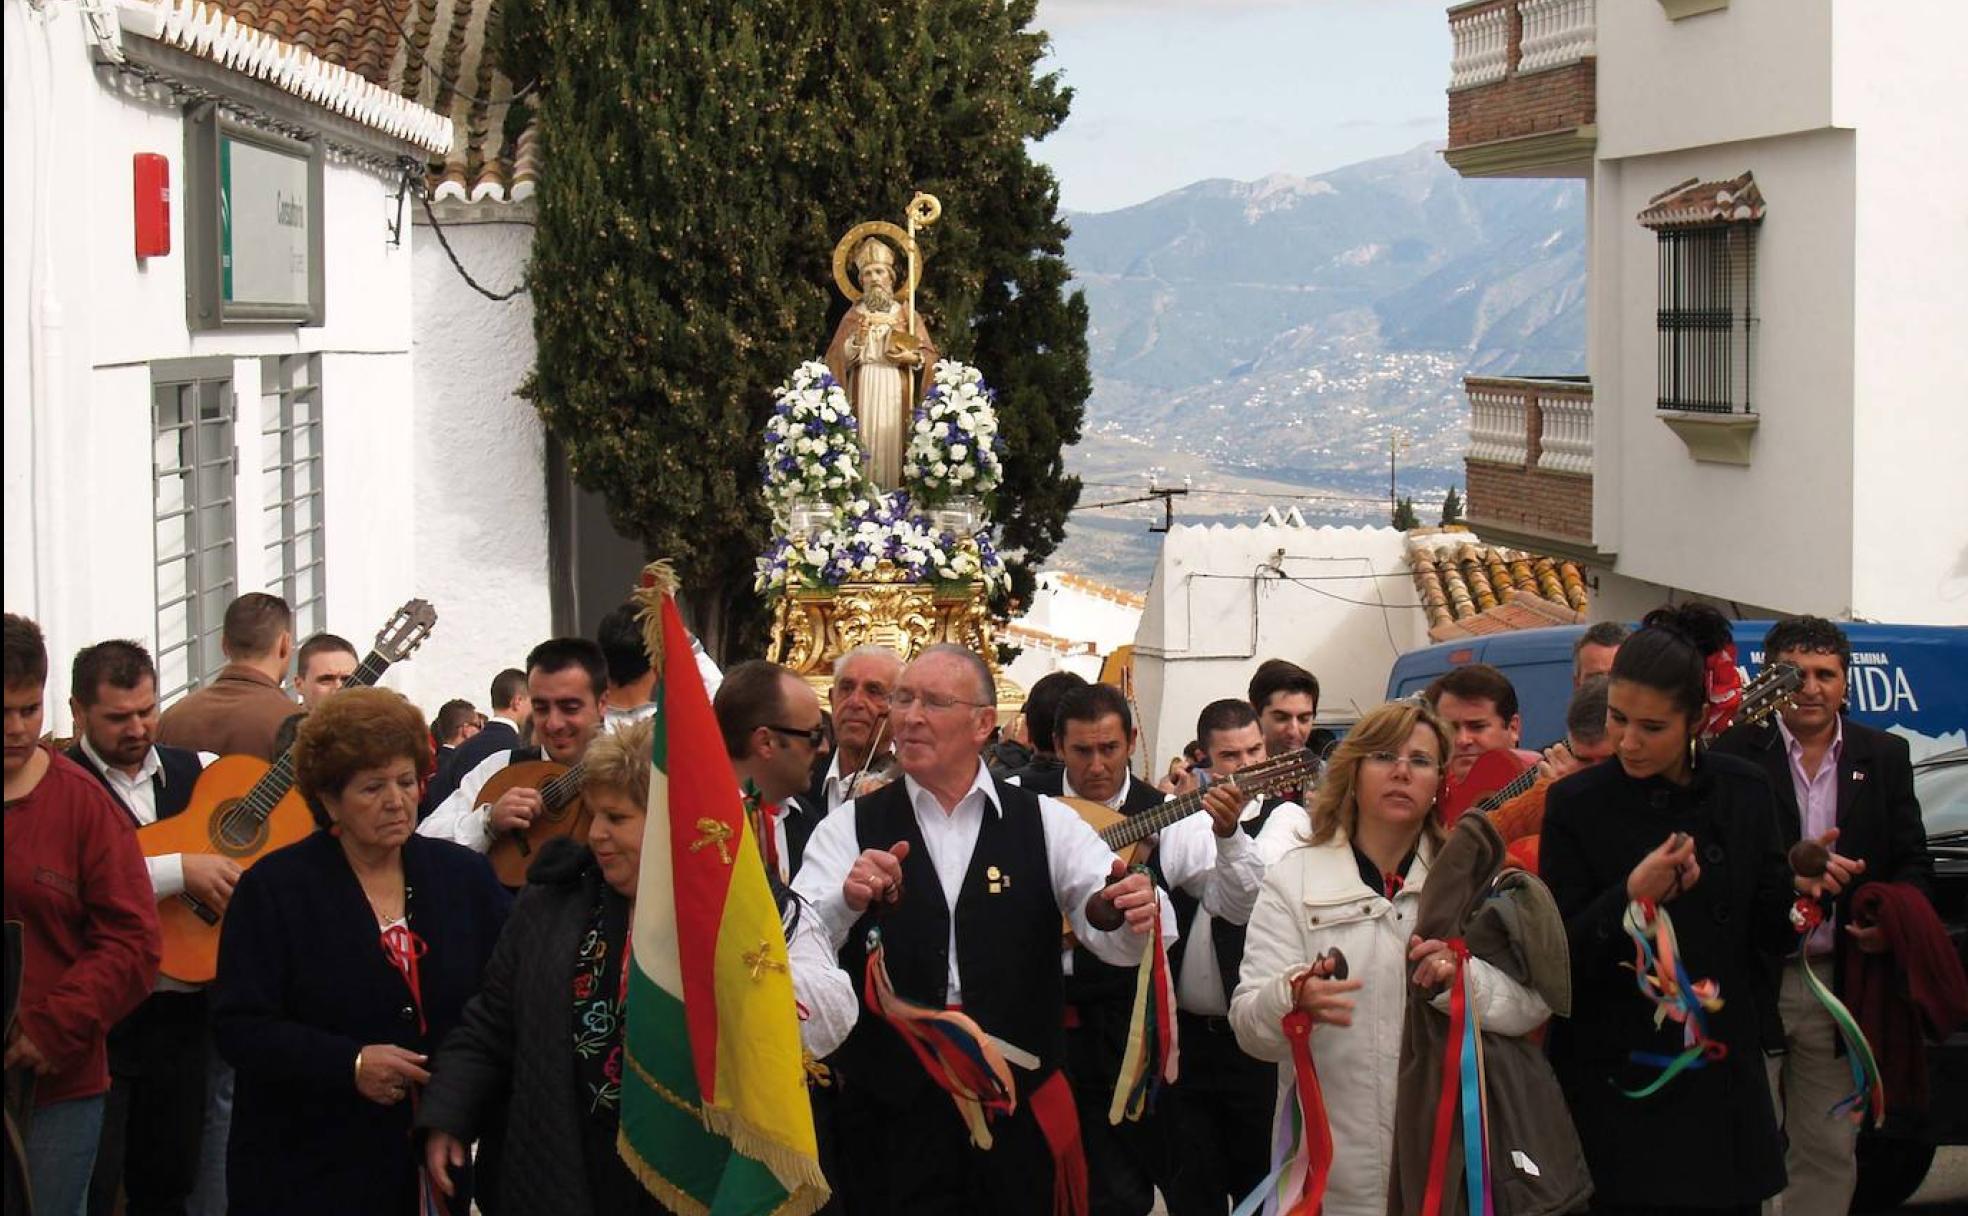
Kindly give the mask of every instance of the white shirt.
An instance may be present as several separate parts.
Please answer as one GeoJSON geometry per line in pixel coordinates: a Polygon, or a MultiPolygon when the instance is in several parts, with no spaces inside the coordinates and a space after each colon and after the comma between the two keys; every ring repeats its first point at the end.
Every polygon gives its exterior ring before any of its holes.
{"type": "MultiPolygon", "coordinates": [[[[1113,930],[1096,929],[1085,918],[1085,903],[1107,883],[1115,855],[1071,809],[1051,797],[1039,797],[1052,890],[1079,940],[1102,959],[1123,967],[1138,964],[1146,937],[1123,926],[1113,930]]],[[[994,782],[980,761],[970,787],[951,810],[945,811],[936,796],[906,775],[902,778],[923,840],[948,905],[950,930],[947,1002],[953,1005],[962,1003],[956,936],[956,905],[985,814],[1003,815],[994,782]]],[[[841,887],[861,852],[853,813],[830,814],[810,837],[795,888],[826,927],[836,954],[861,916],[848,907],[841,887]]],[[[1171,942],[1176,932],[1167,901],[1161,901],[1164,937],[1171,942]]]]}
{"type": "Polygon", "coordinates": [[[462,777],[456,790],[435,809],[417,828],[417,833],[432,838],[452,841],[483,853],[491,847],[493,836],[489,823],[490,804],[480,805],[478,796],[490,780],[511,763],[512,749],[502,749],[487,757],[462,777]]]}
{"type": "MultiPolygon", "coordinates": [[[[1260,843],[1282,811],[1297,804],[1285,803],[1276,808],[1255,842],[1241,828],[1228,838],[1215,838],[1208,814],[1193,815],[1163,833],[1160,848],[1161,868],[1172,886],[1178,886],[1199,898],[1200,904],[1188,930],[1191,945],[1184,954],[1176,985],[1178,1008],[1193,1014],[1227,1016],[1229,1007],[1212,937],[1212,921],[1220,915],[1235,925],[1248,923],[1268,860],[1260,843]],[[1217,841],[1214,857],[1205,852],[1208,843],[1198,838],[1199,832],[1217,841]]],[[[1261,811],[1261,800],[1251,800],[1240,814],[1239,823],[1249,822],[1261,811]]]]}
{"type": "Polygon", "coordinates": [[[799,1028],[803,1045],[815,1058],[823,1058],[834,1052],[847,1038],[858,1018],[860,1007],[854,982],[839,965],[837,951],[830,948],[828,935],[820,917],[808,906],[801,909],[799,921],[788,943],[788,957],[795,996],[805,1013],[799,1028]]]}

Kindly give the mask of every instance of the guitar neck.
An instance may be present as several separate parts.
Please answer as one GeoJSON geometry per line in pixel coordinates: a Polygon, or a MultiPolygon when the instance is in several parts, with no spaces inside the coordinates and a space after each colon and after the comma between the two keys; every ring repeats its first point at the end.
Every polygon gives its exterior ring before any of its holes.
{"type": "MultiPolygon", "coordinates": [[[[1201,809],[1206,791],[1198,790],[1168,801],[1157,807],[1114,824],[1100,833],[1102,840],[1112,849],[1118,851],[1162,831],[1201,809]]],[[[1277,790],[1297,784],[1309,775],[1302,752],[1270,760],[1235,774],[1233,778],[1240,791],[1252,798],[1265,797],[1277,790]]]]}
{"type": "MultiPolygon", "coordinates": [[[[257,781],[240,803],[240,809],[250,816],[255,823],[263,823],[292,789],[295,776],[291,745],[277,756],[266,774],[257,781]]],[[[390,666],[390,660],[372,649],[347,680],[344,687],[372,687],[390,666]]]]}
{"type": "Polygon", "coordinates": [[[1486,812],[1497,809],[1506,803],[1530,790],[1537,782],[1540,770],[1536,765],[1527,768],[1515,778],[1489,795],[1480,800],[1479,809],[1486,812]]]}
{"type": "Polygon", "coordinates": [[[543,783],[538,790],[544,805],[548,811],[558,811],[579,797],[584,773],[584,761],[570,766],[565,772],[543,783]]]}

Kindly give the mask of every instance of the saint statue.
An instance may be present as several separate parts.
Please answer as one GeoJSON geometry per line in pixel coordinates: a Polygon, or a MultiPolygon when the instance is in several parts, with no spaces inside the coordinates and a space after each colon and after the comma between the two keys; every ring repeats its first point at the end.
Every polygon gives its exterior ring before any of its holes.
{"type": "Polygon", "coordinates": [[[854,249],[853,262],[860,289],[858,298],[842,319],[827,350],[827,366],[852,403],[868,463],[867,473],[878,488],[889,491],[901,485],[903,459],[915,404],[932,384],[932,370],[938,357],[923,321],[911,305],[896,296],[896,253],[885,240],[870,235],[854,249]]]}

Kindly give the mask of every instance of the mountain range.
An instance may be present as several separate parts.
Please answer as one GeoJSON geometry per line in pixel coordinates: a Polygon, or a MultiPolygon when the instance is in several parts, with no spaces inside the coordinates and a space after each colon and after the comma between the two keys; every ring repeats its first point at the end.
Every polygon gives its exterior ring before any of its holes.
{"type": "Polygon", "coordinates": [[[1465,179],[1446,166],[1434,144],[1310,177],[1277,174],[1252,182],[1208,179],[1120,211],[1069,214],[1068,261],[1089,302],[1093,391],[1082,441],[1068,453],[1068,465],[1088,483],[1055,564],[1131,588],[1145,587],[1158,547],[1143,522],[1159,505],[1098,510],[1089,505],[1189,479],[1190,493],[1177,503],[1178,522],[1255,521],[1268,506],[1297,506],[1311,522],[1386,521],[1390,446],[1395,444],[1400,494],[1412,495],[1428,524],[1445,489],[1460,481],[1469,413],[1460,382],[1466,374],[1577,374],[1584,369],[1584,190],[1578,181],[1465,179]]]}

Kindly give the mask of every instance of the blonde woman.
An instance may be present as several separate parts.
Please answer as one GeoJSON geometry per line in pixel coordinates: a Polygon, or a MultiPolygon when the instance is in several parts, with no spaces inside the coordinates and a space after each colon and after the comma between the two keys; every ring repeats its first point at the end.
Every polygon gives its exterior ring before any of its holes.
{"type": "MultiPolygon", "coordinates": [[[[1402,700],[1373,709],[1335,749],[1314,800],[1310,838],[1271,865],[1250,921],[1239,986],[1229,1016],[1242,1049],[1259,1058],[1280,1062],[1281,1101],[1293,1074],[1284,1018],[1296,1008],[1311,1018],[1310,1050],[1327,1111],[1334,1154],[1322,1208],[1327,1216],[1384,1216],[1394,1132],[1397,1070],[1409,981],[1436,994],[1455,972],[1448,946],[1413,936],[1418,897],[1443,834],[1433,810],[1451,750],[1446,730],[1430,709],[1402,700]],[[1313,963],[1336,947],[1346,960],[1348,978],[1316,978],[1313,963]]],[[[1468,973],[1486,1031],[1521,1035],[1541,1024],[1550,1012],[1535,994],[1476,959],[1468,973]]]]}

